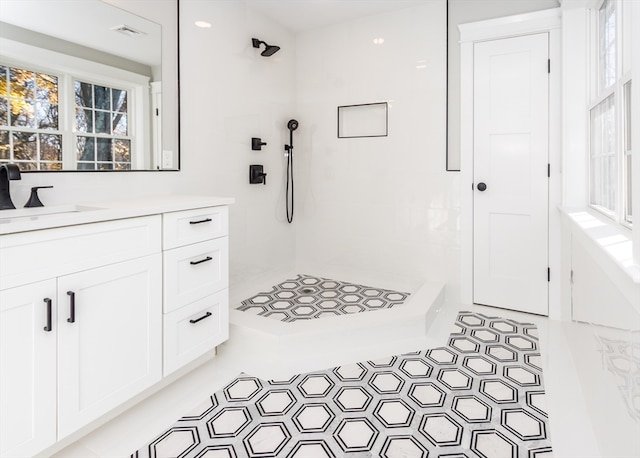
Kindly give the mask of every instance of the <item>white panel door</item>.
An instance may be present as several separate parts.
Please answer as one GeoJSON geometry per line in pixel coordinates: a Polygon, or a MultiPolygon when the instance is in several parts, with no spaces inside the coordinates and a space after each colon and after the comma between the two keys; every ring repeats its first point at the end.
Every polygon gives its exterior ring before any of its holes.
{"type": "Polygon", "coordinates": [[[55,322],[56,283],[53,279],[27,285],[0,291],[0,456],[5,457],[33,456],[56,442],[56,344],[57,326],[55,322]]]}
{"type": "Polygon", "coordinates": [[[474,296],[474,303],[544,315],[548,315],[548,114],[548,33],[530,35],[484,42],[474,44],[474,296]]]}
{"type": "Polygon", "coordinates": [[[58,349],[59,370],[58,375],[58,434],[61,439],[144,390],[161,379],[162,361],[162,323],[161,266],[160,253],[59,278],[58,283],[58,349]],[[73,312],[69,291],[74,294],[75,307],[73,312]]]}

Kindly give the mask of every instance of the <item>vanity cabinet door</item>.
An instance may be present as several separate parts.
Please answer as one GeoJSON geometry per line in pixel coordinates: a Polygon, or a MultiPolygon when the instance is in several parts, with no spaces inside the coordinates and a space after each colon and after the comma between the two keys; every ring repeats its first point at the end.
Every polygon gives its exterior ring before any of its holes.
{"type": "Polygon", "coordinates": [[[0,457],[32,456],[56,442],[56,336],[58,331],[55,319],[56,282],[52,279],[5,290],[0,291],[0,457]],[[45,299],[51,299],[50,307],[45,299]],[[48,319],[49,306],[51,319],[48,319]]]}
{"type": "Polygon", "coordinates": [[[58,358],[59,362],[58,381],[58,439],[63,438],[159,381],[162,375],[162,338],[161,255],[157,254],[58,278],[58,358]]]}

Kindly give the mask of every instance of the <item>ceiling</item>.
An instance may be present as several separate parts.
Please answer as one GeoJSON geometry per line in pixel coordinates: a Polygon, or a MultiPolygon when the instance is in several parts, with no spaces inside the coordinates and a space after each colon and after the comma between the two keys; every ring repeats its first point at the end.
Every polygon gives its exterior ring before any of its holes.
{"type": "Polygon", "coordinates": [[[161,26],[150,21],[98,0],[2,0],[2,16],[0,20],[20,27],[111,54],[150,66],[159,65],[161,58],[161,26]],[[121,24],[142,32],[141,36],[133,37],[111,30],[121,24]]]}
{"type": "Polygon", "coordinates": [[[435,0],[247,0],[247,4],[286,28],[294,32],[298,32],[342,22],[361,17],[373,15],[419,5],[435,0]]]}
{"type": "MultiPolygon", "coordinates": [[[[29,0],[2,0],[2,21],[86,46],[149,65],[156,65],[160,60],[160,48],[156,45],[159,41],[160,27],[157,25],[98,0],[29,0]],[[144,32],[143,37],[133,38],[113,32],[111,28],[124,24],[144,32]],[[83,20],[78,18],[91,18],[91,22],[83,20]],[[71,13],[63,8],[73,8],[71,13]]],[[[440,0],[246,0],[248,5],[294,33],[343,22],[357,18],[388,12],[440,0]]]]}

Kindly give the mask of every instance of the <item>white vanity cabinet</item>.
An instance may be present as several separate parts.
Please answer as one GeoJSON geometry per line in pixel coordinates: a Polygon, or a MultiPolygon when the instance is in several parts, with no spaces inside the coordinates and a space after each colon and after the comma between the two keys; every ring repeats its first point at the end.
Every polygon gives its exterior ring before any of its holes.
{"type": "Polygon", "coordinates": [[[166,376],[198,357],[212,350],[218,345],[228,339],[228,260],[229,256],[228,239],[228,209],[224,207],[213,207],[163,214],[163,255],[164,289],[164,357],[163,372],[166,376]]]}
{"type": "Polygon", "coordinates": [[[42,219],[18,216],[12,221],[0,212],[0,456],[35,456],[138,395],[143,395],[170,373],[208,352],[228,338],[228,215],[226,205],[233,199],[174,196],[121,203],[91,212],[78,212],[42,219]]]}
{"type": "Polygon", "coordinates": [[[157,382],[161,379],[161,289],[160,216],[145,217],[5,235],[0,240],[2,255],[0,262],[1,298],[0,370],[2,374],[0,434],[0,456],[31,456],[61,439],[157,382]],[[28,279],[41,280],[35,283],[21,284],[28,279]]]}

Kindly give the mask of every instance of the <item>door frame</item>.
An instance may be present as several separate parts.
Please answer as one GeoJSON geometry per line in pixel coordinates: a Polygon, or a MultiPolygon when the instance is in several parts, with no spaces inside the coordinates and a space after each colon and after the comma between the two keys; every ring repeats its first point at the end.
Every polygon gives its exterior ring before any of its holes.
{"type": "Polygon", "coordinates": [[[560,275],[561,271],[560,253],[561,223],[558,207],[562,202],[561,168],[561,7],[535,12],[458,25],[460,33],[461,78],[460,107],[461,136],[460,140],[461,156],[461,210],[460,217],[461,239],[461,303],[473,305],[473,188],[474,150],[473,93],[474,43],[540,33],[549,33],[549,55],[551,63],[549,81],[549,159],[551,175],[549,181],[549,266],[551,270],[549,289],[549,318],[560,319],[561,289],[560,275]]]}

